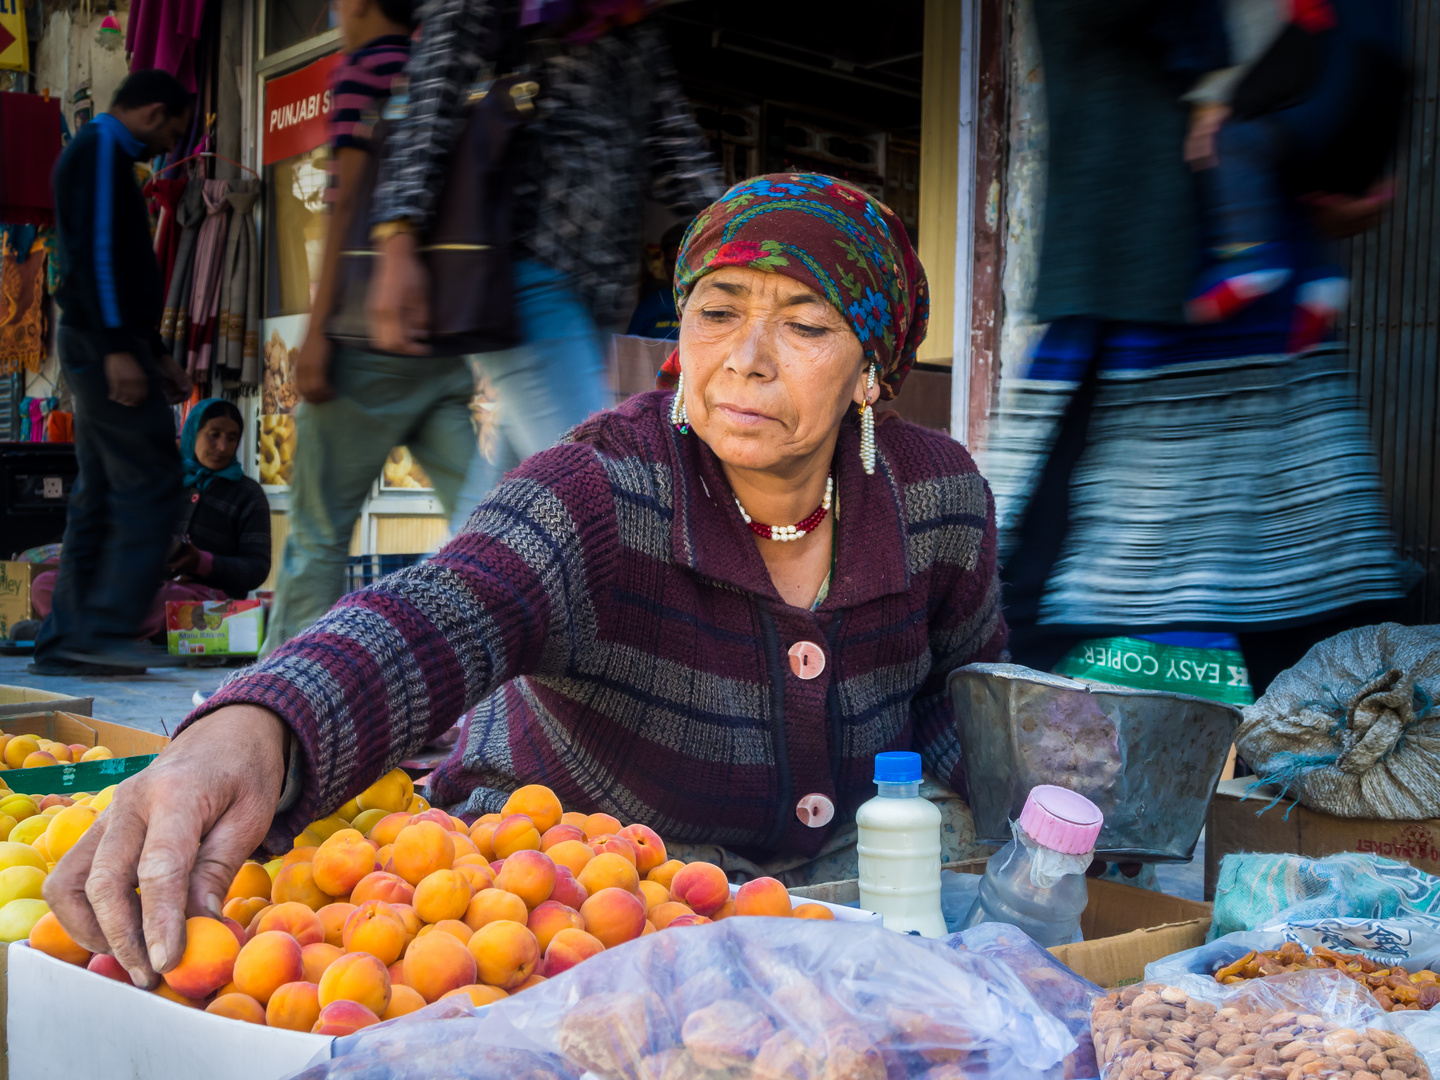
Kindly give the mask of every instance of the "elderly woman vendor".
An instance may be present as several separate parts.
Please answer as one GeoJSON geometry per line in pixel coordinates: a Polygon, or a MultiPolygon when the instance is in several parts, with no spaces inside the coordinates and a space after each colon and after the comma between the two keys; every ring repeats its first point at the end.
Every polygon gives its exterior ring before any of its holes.
{"type": "Polygon", "coordinates": [[[785,174],[742,182],[694,221],[680,254],[676,283],[682,314],[675,391],[643,394],[578,426],[560,445],[529,458],[477,509],[465,530],[430,560],[343,600],[307,633],[222,687],[151,767],[121,786],[111,807],[49,878],[44,895],[77,941],[111,951],[143,982],[180,955],[184,912],[216,911],[240,861],[267,837],[278,845],[350,798],[473,707],[462,743],[433,777],[430,799],[466,816],[496,811],[519,784],[546,783],[567,806],[649,824],[669,841],[720,845],[756,861],[813,859],[871,794],[874,754],[916,748],[935,778],[963,791],[963,773],[944,683],[955,666],[999,657],[1006,639],[996,575],[994,517],[989,491],[964,448],[944,435],[892,418],[878,424],[873,403],[898,393],[926,331],[926,280],[898,218],[863,192],[827,176],[785,174]],[[812,827],[796,804],[821,794],[837,811],[828,827],[812,827]]]}

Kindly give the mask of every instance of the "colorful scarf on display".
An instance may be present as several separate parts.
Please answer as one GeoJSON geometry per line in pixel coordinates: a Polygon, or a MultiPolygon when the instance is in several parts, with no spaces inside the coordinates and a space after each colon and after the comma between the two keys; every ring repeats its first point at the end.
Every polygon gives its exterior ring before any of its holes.
{"type": "MultiPolygon", "coordinates": [[[[739,183],[697,217],[687,232],[678,257],[675,285],[680,310],[700,277],[722,267],[737,266],[790,276],[826,298],[855,331],[868,360],[879,364],[881,397],[888,400],[896,396],[926,334],[929,303],[927,279],[901,222],[886,205],[848,183],[822,174],[771,174],[739,183]]],[[[672,354],[659,374],[661,387],[672,386],[679,373],[678,354],[672,354]]]]}
{"type": "Polygon", "coordinates": [[[204,197],[204,181],[193,177],[188,184],[176,210],[175,223],[182,231],[178,242],[174,264],[171,268],[160,332],[162,341],[178,363],[186,356],[189,337],[189,322],[188,305],[193,286],[196,251],[200,229],[207,219],[204,197]]]}
{"type": "Polygon", "coordinates": [[[214,348],[218,338],[218,319],[225,264],[226,244],[230,210],[229,200],[230,182],[223,180],[200,180],[207,215],[197,238],[193,283],[189,306],[188,362],[187,369],[193,380],[209,381],[214,348]]]}
{"type": "Polygon", "coordinates": [[[260,194],[260,181],[256,179],[230,181],[227,199],[232,210],[224,262],[217,334],[216,361],[224,379],[252,389],[259,385],[258,338],[259,280],[258,246],[253,213],[260,194]]]}
{"type": "Polygon", "coordinates": [[[237,455],[223,470],[213,470],[203,465],[196,455],[195,448],[199,433],[205,422],[218,416],[227,416],[240,422],[240,415],[237,408],[230,402],[217,398],[207,398],[196,403],[189,411],[181,432],[179,447],[182,463],[184,485],[203,491],[217,477],[237,482],[244,474],[237,455]]]}
{"type": "Polygon", "coordinates": [[[46,245],[33,226],[20,226],[7,230],[0,238],[0,374],[8,375],[23,370],[39,372],[47,355],[44,300],[48,258],[46,245]]]}

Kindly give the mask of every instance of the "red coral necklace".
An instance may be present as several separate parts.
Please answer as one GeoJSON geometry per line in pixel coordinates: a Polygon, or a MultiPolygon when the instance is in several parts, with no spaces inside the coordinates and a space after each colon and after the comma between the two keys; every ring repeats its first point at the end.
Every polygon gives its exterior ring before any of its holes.
{"type": "Polygon", "coordinates": [[[809,515],[796,524],[778,526],[759,523],[754,521],[736,496],[735,502],[743,519],[752,532],[761,538],[784,542],[797,540],[814,530],[822,521],[832,505],[833,487],[833,472],[828,474],[825,492],[821,505],[809,515]]]}

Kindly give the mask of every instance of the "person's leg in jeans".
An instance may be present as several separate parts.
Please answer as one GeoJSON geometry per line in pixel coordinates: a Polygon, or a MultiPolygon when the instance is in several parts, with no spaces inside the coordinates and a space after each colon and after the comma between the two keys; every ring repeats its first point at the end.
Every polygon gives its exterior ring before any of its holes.
{"type": "Polygon", "coordinates": [[[81,471],[68,510],[63,555],[49,615],[36,643],[36,661],[63,663],[74,659],[137,665],[139,654],[134,643],[162,576],[180,506],[182,483],[173,412],[166,403],[154,358],[142,350],[136,357],[151,375],[149,395],[142,404],[130,408],[110,400],[101,338],[62,326],[57,341],[74,402],[77,462],[81,471]]]}
{"type": "Polygon", "coordinates": [[[349,348],[334,349],[331,375],[336,398],[318,405],[303,403],[296,409],[297,444],[291,479],[289,525],[262,655],[267,655],[319,619],[345,592],[347,563],[353,530],[365,500],[392,447],[401,443],[413,420],[411,411],[428,359],[380,356],[349,348]]]}
{"type": "Polygon", "coordinates": [[[413,429],[406,436],[405,444],[429,477],[447,518],[455,514],[462,486],[477,454],[477,437],[470,410],[475,384],[473,373],[467,361],[461,358],[430,360],[429,364],[437,368],[431,382],[434,397],[425,407],[413,429]]]}
{"type": "Polygon", "coordinates": [[[479,355],[476,359],[498,399],[497,418],[501,446],[498,461],[477,454],[464,484],[452,522],[452,532],[460,532],[474,508],[514,464],[552,445],[562,433],[611,404],[604,340],[588,308],[564,275],[542,264],[526,260],[515,264],[517,313],[524,343],[515,349],[479,355]]]}

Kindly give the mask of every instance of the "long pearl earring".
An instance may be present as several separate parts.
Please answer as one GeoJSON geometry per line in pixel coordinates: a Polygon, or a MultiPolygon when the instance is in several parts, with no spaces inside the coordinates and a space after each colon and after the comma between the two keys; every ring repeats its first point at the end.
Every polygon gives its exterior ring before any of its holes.
{"type": "Polygon", "coordinates": [[[874,387],[877,374],[877,364],[871,363],[868,374],[866,392],[866,399],[861,405],[859,412],[861,435],[860,454],[864,470],[867,475],[874,475],[876,452],[875,448],[874,419],[875,411],[869,400],[869,393],[874,387]]]}
{"type": "Polygon", "coordinates": [[[683,370],[678,377],[670,412],[670,423],[682,434],[689,434],[689,423],[688,412],[685,402],[685,376],[683,370]]]}

